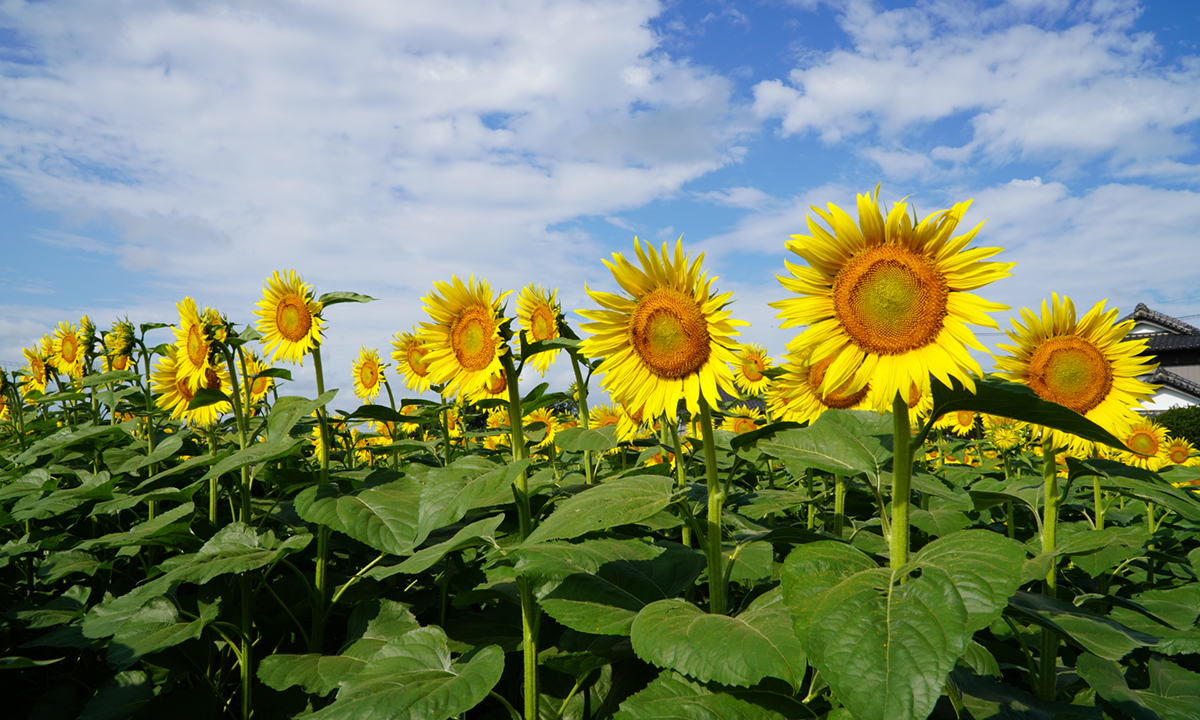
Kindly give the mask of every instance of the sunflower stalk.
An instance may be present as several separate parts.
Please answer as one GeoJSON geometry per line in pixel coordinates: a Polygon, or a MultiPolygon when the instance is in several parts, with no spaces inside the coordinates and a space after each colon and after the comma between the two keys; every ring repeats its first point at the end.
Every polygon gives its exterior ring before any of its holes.
{"type": "MultiPolygon", "coordinates": [[[[571,348],[568,352],[576,380],[577,396],[577,408],[580,427],[585,430],[589,429],[590,417],[588,403],[588,389],[580,368],[580,359],[575,349],[571,348]]],[[[586,483],[590,485],[594,483],[594,479],[592,463],[592,451],[584,450],[583,454],[586,483]]]]}
{"type": "Polygon", "coordinates": [[[725,614],[726,588],[724,582],[721,521],[724,497],[724,492],[719,481],[713,427],[710,409],[706,398],[701,397],[699,401],[701,418],[701,428],[704,447],[708,497],[707,532],[707,567],[709,579],[710,612],[714,614],[725,614]]]}
{"type": "Polygon", "coordinates": [[[845,522],[845,505],[847,490],[847,482],[845,476],[836,473],[835,478],[835,503],[833,525],[833,533],[835,538],[841,539],[845,522]]]}
{"type": "MultiPolygon", "coordinates": [[[[683,457],[681,440],[677,423],[670,423],[670,428],[676,461],[677,486],[682,491],[687,489],[686,466],[683,457]]],[[[686,547],[691,547],[691,531],[686,522],[681,529],[681,543],[686,547]]],[[[687,502],[686,497],[683,502],[687,502]]]]}
{"type": "MultiPolygon", "coordinates": [[[[1043,459],[1044,501],[1042,531],[1042,553],[1048,555],[1055,551],[1059,508],[1061,501],[1057,484],[1057,471],[1055,457],[1056,450],[1048,437],[1043,442],[1043,459]]],[[[1041,640],[1040,671],[1038,690],[1039,696],[1047,700],[1053,700],[1056,694],[1058,636],[1051,630],[1043,627],[1041,640]]],[[[1056,594],[1057,563],[1052,563],[1044,582],[1043,592],[1047,597],[1054,598],[1056,594]]]]}
{"type": "MultiPolygon", "coordinates": [[[[310,652],[322,652],[328,590],[327,583],[328,544],[330,531],[326,525],[320,524],[317,531],[317,553],[314,576],[314,606],[310,636],[310,652]]],[[[317,409],[318,423],[321,435],[322,451],[319,483],[323,485],[329,483],[330,432],[325,408],[322,404],[317,409]]],[[[325,392],[322,366],[319,345],[314,345],[312,350],[318,397],[322,396],[325,392]]]]}
{"type": "Polygon", "coordinates": [[[894,447],[891,533],[889,540],[890,566],[894,573],[907,563],[910,544],[909,514],[911,490],[911,475],[913,460],[913,450],[907,402],[898,393],[893,400],[894,447]]]}

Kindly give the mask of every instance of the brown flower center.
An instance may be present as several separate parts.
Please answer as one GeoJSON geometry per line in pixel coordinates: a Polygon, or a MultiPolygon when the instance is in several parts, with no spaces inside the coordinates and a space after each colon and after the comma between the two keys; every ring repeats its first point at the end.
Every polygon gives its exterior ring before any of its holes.
{"type": "Polygon", "coordinates": [[[881,355],[901,354],[932,344],[941,332],[947,312],[948,286],[944,277],[929,260],[901,246],[888,244],[872,247],[853,256],[833,280],[833,310],[847,334],[865,351],[881,355]]]}
{"type": "Polygon", "coordinates": [[[1039,345],[1033,352],[1028,364],[1028,384],[1042,398],[1062,405],[1084,415],[1099,405],[1108,395],[1112,387],[1113,377],[1111,366],[1099,349],[1085,339],[1075,336],[1052,337],[1039,345]]]}
{"type": "Polygon", "coordinates": [[[698,303],[692,297],[672,288],[659,288],[649,292],[640,299],[633,311],[628,330],[630,341],[635,351],[652,373],[661,378],[678,379],[696,372],[710,359],[711,341],[706,320],[698,303]]]}

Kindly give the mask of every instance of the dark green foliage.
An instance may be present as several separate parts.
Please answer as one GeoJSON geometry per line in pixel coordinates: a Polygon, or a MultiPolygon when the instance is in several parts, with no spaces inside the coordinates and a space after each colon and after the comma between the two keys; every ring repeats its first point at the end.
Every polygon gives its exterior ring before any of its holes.
{"type": "Polygon", "coordinates": [[[1155,420],[1166,428],[1171,436],[1188,440],[1193,446],[1200,447],[1200,404],[1186,407],[1174,407],[1157,416],[1155,420]]]}

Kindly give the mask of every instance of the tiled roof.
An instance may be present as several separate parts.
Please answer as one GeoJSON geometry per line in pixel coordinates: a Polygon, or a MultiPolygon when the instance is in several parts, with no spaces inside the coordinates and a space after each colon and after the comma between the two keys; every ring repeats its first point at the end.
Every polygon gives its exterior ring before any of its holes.
{"type": "Polygon", "coordinates": [[[1160,385],[1169,387],[1191,395],[1200,401],[1200,384],[1173,373],[1160,367],[1147,376],[1143,376],[1141,379],[1152,384],[1160,385]]]}
{"type": "Polygon", "coordinates": [[[1171,351],[1195,349],[1200,349],[1200,334],[1194,335],[1177,334],[1168,332],[1157,332],[1155,333],[1145,333],[1127,336],[1127,339],[1146,339],[1148,351],[1154,354],[1164,351],[1171,351]]]}
{"type": "Polygon", "coordinates": [[[1200,336],[1200,329],[1182,321],[1151,309],[1143,303],[1138,303],[1133,312],[1121,318],[1119,322],[1123,322],[1127,320],[1144,320],[1161,326],[1177,334],[1183,335],[1200,336]]]}

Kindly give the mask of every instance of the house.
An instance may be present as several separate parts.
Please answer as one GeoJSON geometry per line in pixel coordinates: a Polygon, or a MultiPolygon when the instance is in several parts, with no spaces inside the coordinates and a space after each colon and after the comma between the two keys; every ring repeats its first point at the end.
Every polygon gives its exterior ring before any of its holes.
{"type": "Polygon", "coordinates": [[[1173,407],[1200,405],[1200,328],[1151,309],[1140,302],[1133,311],[1120,320],[1134,320],[1135,324],[1128,339],[1146,339],[1148,349],[1142,354],[1154,357],[1160,367],[1140,379],[1160,386],[1151,399],[1143,404],[1142,414],[1154,416],[1173,407]]]}

